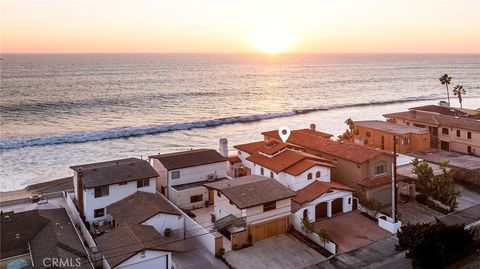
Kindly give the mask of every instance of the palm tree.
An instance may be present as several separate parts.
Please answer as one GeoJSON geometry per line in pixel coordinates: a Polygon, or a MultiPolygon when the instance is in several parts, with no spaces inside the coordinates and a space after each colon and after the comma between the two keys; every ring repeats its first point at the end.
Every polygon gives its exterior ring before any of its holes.
{"type": "Polygon", "coordinates": [[[441,83],[441,84],[446,86],[448,102],[449,106],[450,104],[449,94],[448,85],[449,85],[452,78],[453,77],[449,77],[448,74],[445,74],[439,78],[439,79],[441,83]]]}
{"type": "Polygon", "coordinates": [[[456,85],[453,90],[454,96],[456,96],[458,97],[461,108],[463,108],[462,103],[462,95],[466,94],[466,90],[464,89],[462,85],[456,85]]]}

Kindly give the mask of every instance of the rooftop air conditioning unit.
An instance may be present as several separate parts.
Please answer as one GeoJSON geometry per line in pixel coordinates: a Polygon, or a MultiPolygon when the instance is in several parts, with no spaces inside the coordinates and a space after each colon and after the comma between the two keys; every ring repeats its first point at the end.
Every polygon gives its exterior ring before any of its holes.
{"type": "Polygon", "coordinates": [[[210,174],[207,176],[207,180],[209,181],[213,181],[218,178],[217,174],[210,174]]]}

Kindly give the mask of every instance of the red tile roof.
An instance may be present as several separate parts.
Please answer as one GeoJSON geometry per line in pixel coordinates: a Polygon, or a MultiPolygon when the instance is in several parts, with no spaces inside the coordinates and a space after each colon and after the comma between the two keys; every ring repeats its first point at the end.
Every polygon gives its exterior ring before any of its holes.
{"type": "Polygon", "coordinates": [[[296,190],[296,195],[292,200],[300,204],[313,201],[330,190],[333,189],[349,191],[353,192],[355,190],[339,183],[335,182],[322,182],[317,180],[305,187],[297,191],[296,190]]]}
{"type": "MultiPolygon", "coordinates": [[[[306,128],[308,129],[299,129],[294,131],[296,132],[300,132],[316,136],[321,137],[328,139],[329,139],[334,135],[327,133],[321,132],[306,128]]],[[[280,139],[280,137],[278,133],[278,130],[271,130],[273,131],[262,132],[262,136],[263,135],[270,138],[280,139]]]]}
{"type": "MultiPolygon", "coordinates": [[[[357,163],[362,163],[382,154],[390,154],[386,152],[372,148],[344,141],[336,141],[324,138],[320,136],[310,134],[302,130],[294,130],[287,141],[288,143],[330,155],[357,163]]],[[[264,135],[268,137],[271,132],[265,132],[264,135]]],[[[277,139],[277,136],[269,136],[273,139],[277,139]]]]}
{"type": "Polygon", "coordinates": [[[241,160],[238,156],[234,155],[235,156],[228,156],[227,160],[229,160],[227,161],[233,164],[234,163],[241,162],[241,160]]]}
{"type": "MultiPolygon", "coordinates": [[[[368,178],[361,180],[358,184],[363,187],[370,188],[391,184],[392,180],[392,175],[388,174],[390,175],[380,176],[381,177],[368,178]]],[[[397,175],[397,181],[402,181],[406,179],[406,177],[399,175],[397,175]]]]}
{"type": "Polygon", "coordinates": [[[244,144],[236,145],[235,144],[234,148],[245,152],[249,154],[252,154],[258,151],[258,149],[267,143],[267,141],[258,141],[254,142],[244,144]]]}

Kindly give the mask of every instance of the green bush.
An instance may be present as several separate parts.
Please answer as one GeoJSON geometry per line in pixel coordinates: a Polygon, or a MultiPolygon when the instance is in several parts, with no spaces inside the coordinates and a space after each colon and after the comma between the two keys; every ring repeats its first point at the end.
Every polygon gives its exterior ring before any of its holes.
{"type": "Polygon", "coordinates": [[[428,199],[428,197],[424,194],[419,194],[417,195],[416,196],[416,200],[418,203],[425,204],[426,206],[428,199]]]}
{"type": "Polygon", "coordinates": [[[399,244],[396,246],[397,250],[407,251],[407,257],[411,259],[413,268],[442,268],[451,263],[469,254],[473,251],[475,234],[474,230],[466,230],[464,225],[447,225],[438,220],[434,223],[422,224],[408,224],[401,229],[397,234],[399,244]]]}

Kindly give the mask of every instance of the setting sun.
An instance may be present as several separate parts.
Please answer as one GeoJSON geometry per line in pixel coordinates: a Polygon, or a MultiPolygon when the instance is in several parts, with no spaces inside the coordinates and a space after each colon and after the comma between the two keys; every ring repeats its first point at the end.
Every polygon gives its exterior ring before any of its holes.
{"type": "Polygon", "coordinates": [[[256,49],[262,52],[267,53],[272,53],[270,54],[286,52],[287,50],[291,48],[295,40],[294,34],[285,29],[275,28],[263,28],[255,33],[253,39],[253,44],[256,49]]]}

